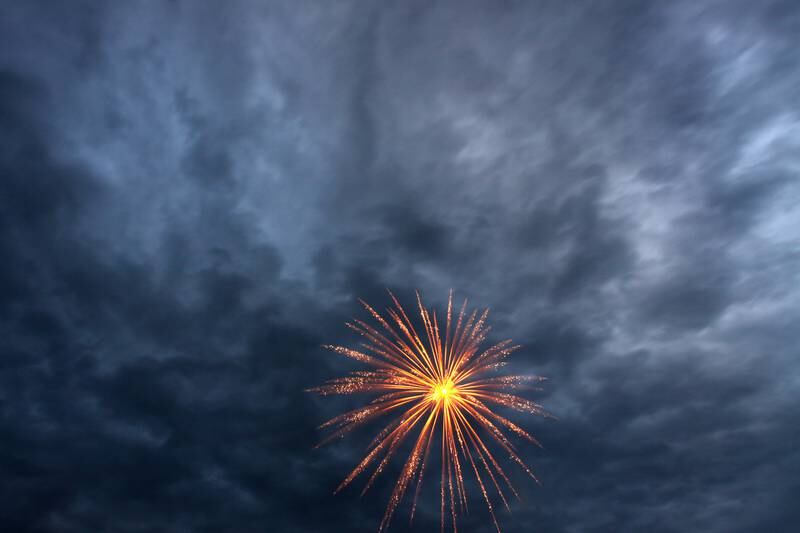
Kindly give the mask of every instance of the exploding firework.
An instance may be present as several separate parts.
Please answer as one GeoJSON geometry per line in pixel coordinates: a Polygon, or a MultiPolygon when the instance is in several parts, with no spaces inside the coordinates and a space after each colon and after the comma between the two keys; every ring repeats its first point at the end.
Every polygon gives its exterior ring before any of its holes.
{"type": "Polygon", "coordinates": [[[366,405],[333,418],[319,426],[331,432],[320,445],[337,438],[370,421],[389,414],[397,416],[373,439],[364,458],[336,489],[337,493],[366,471],[373,470],[361,494],[368,490],[409,435],[416,435],[416,440],[391,495],[378,532],[385,530],[410,485],[416,484],[410,513],[413,519],[426,467],[432,450],[441,442],[440,504],[442,531],[448,513],[453,529],[457,531],[457,516],[468,508],[464,472],[473,474],[496,528],[500,532],[489,489],[493,488],[505,507],[509,508],[506,490],[519,498],[507,475],[490,450],[490,446],[504,451],[507,456],[538,483],[538,479],[520,457],[506,433],[510,432],[538,446],[538,441],[521,427],[490,409],[492,404],[531,414],[550,416],[540,405],[510,392],[535,388],[543,377],[517,375],[485,376],[504,365],[506,357],[520,347],[507,339],[480,352],[480,347],[490,328],[485,324],[489,311],[466,313],[466,299],[455,318],[451,290],[444,324],[440,325],[435,312],[424,307],[419,292],[416,299],[424,333],[419,334],[396,297],[389,292],[395,307],[387,309],[387,318],[381,315],[365,302],[360,302],[380,327],[375,327],[359,319],[347,324],[365,339],[360,350],[339,346],[324,346],[333,351],[370,366],[370,370],[357,371],[309,390],[323,395],[371,393],[380,395],[366,405]]]}

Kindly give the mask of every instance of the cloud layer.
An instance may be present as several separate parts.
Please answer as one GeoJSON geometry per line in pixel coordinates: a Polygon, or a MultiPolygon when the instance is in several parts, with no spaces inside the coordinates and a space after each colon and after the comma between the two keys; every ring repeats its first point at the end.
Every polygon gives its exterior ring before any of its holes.
{"type": "MultiPolygon", "coordinates": [[[[523,453],[543,480],[542,488],[521,483],[523,499],[499,517],[505,531],[790,532],[798,522],[800,351],[800,182],[800,116],[796,106],[800,12],[794,2],[459,2],[275,2],[54,3],[26,2],[7,7],[0,22],[0,428],[0,523],[8,532],[375,531],[396,471],[361,500],[356,490],[330,496],[366,444],[357,436],[316,451],[317,425],[353,400],[320,400],[302,391],[352,366],[319,347],[353,340],[342,322],[358,312],[357,296],[382,307],[389,287],[406,300],[417,288],[434,304],[442,305],[449,289],[492,311],[495,336],[523,342],[515,366],[551,378],[539,398],[560,420],[526,422],[545,447],[523,453]]],[[[437,502],[424,506],[411,531],[438,528],[437,502]]],[[[463,525],[468,531],[492,531],[478,505],[463,525]]],[[[400,512],[392,531],[409,527],[400,512]]]]}

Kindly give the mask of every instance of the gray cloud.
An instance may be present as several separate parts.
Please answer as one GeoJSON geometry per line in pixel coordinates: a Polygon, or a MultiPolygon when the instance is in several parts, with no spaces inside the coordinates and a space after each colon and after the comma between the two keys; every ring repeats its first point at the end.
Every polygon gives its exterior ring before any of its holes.
{"type": "MultiPolygon", "coordinates": [[[[30,2],[8,7],[0,23],[0,393],[0,522],[7,531],[374,531],[398,466],[363,499],[354,490],[330,496],[364,448],[359,435],[316,450],[317,424],[353,404],[351,400],[320,400],[302,391],[352,366],[322,351],[320,344],[353,340],[341,323],[358,312],[357,296],[383,307],[388,286],[406,301],[416,288],[441,307],[450,288],[493,311],[494,335],[524,342],[513,368],[551,377],[538,396],[560,419],[525,421],[545,446],[523,453],[544,481],[541,488],[518,481],[524,499],[499,517],[504,531],[793,531],[797,522],[798,419],[798,306],[800,122],[794,103],[800,76],[794,60],[800,11],[790,2],[562,3],[558,2],[316,3],[245,2],[116,4],[30,2]]],[[[424,501],[414,527],[398,514],[392,531],[438,528],[438,506],[424,501]]],[[[491,531],[478,509],[463,521],[464,530],[491,531]]]]}

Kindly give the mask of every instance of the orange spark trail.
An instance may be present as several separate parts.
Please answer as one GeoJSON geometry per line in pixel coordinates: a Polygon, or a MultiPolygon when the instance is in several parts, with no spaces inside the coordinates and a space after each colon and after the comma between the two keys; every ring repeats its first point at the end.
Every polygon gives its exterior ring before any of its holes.
{"type": "Polygon", "coordinates": [[[356,371],[308,390],[323,395],[369,393],[380,393],[378,397],[366,405],[333,418],[319,427],[331,431],[321,444],[342,436],[368,422],[390,414],[396,416],[373,440],[366,455],[337,488],[337,493],[366,471],[373,469],[362,493],[366,492],[409,436],[415,434],[414,444],[395,485],[378,531],[387,529],[409,486],[416,482],[411,505],[412,521],[435,433],[441,441],[440,510],[443,531],[448,513],[453,530],[457,532],[457,516],[467,508],[464,472],[473,474],[498,533],[500,529],[495,514],[491,494],[496,493],[505,508],[510,508],[503,487],[519,498],[508,476],[490,450],[492,443],[538,483],[538,479],[520,457],[504,431],[508,431],[538,446],[540,442],[515,423],[491,410],[490,403],[525,413],[551,417],[540,405],[510,392],[537,388],[535,384],[546,379],[538,376],[509,375],[484,377],[505,364],[505,358],[521,347],[506,340],[480,351],[490,328],[485,325],[489,310],[467,314],[466,299],[454,318],[451,290],[444,324],[440,324],[435,312],[424,307],[419,292],[416,301],[423,330],[420,334],[395,296],[389,293],[394,305],[384,317],[365,302],[359,301],[380,328],[357,319],[347,325],[366,339],[359,350],[338,346],[324,346],[335,352],[370,366],[371,370],[356,371]],[[480,428],[490,439],[481,437],[480,428]]]}

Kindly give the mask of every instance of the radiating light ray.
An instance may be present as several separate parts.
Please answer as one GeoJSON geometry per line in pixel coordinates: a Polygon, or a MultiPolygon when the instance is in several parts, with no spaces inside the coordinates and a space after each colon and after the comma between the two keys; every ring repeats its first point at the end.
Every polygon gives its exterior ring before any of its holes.
{"type": "Polygon", "coordinates": [[[338,493],[361,475],[372,469],[361,494],[368,490],[412,434],[418,432],[395,485],[378,531],[387,530],[410,485],[414,485],[409,520],[414,518],[426,468],[429,462],[434,440],[441,441],[440,503],[441,529],[445,529],[447,514],[453,530],[457,531],[458,515],[469,509],[464,472],[472,472],[496,529],[500,532],[491,495],[496,493],[506,510],[510,509],[505,489],[519,499],[519,494],[490,449],[491,442],[538,483],[533,471],[524,463],[504,430],[541,447],[538,440],[509,419],[491,410],[489,403],[524,413],[552,417],[539,404],[517,395],[518,391],[537,390],[544,377],[522,375],[484,376],[505,364],[505,359],[521,347],[506,340],[479,351],[490,329],[486,324],[489,310],[467,312],[466,298],[456,316],[450,291],[445,321],[441,325],[435,312],[426,308],[419,293],[415,297],[421,328],[416,327],[394,294],[388,292],[394,305],[382,315],[364,301],[358,300],[379,327],[356,319],[346,325],[365,339],[358,349],[328,345],[324,347],[373,368],[330,380],[309,390],[324,396],[366,393],[379,394],[372,401],[361,407],[334,417],[319,427],[330,432],[319,445],[340,437],[373,420],[394,413],[394,418],[371,440],[367,454],[333,492],[338,493]]]}

